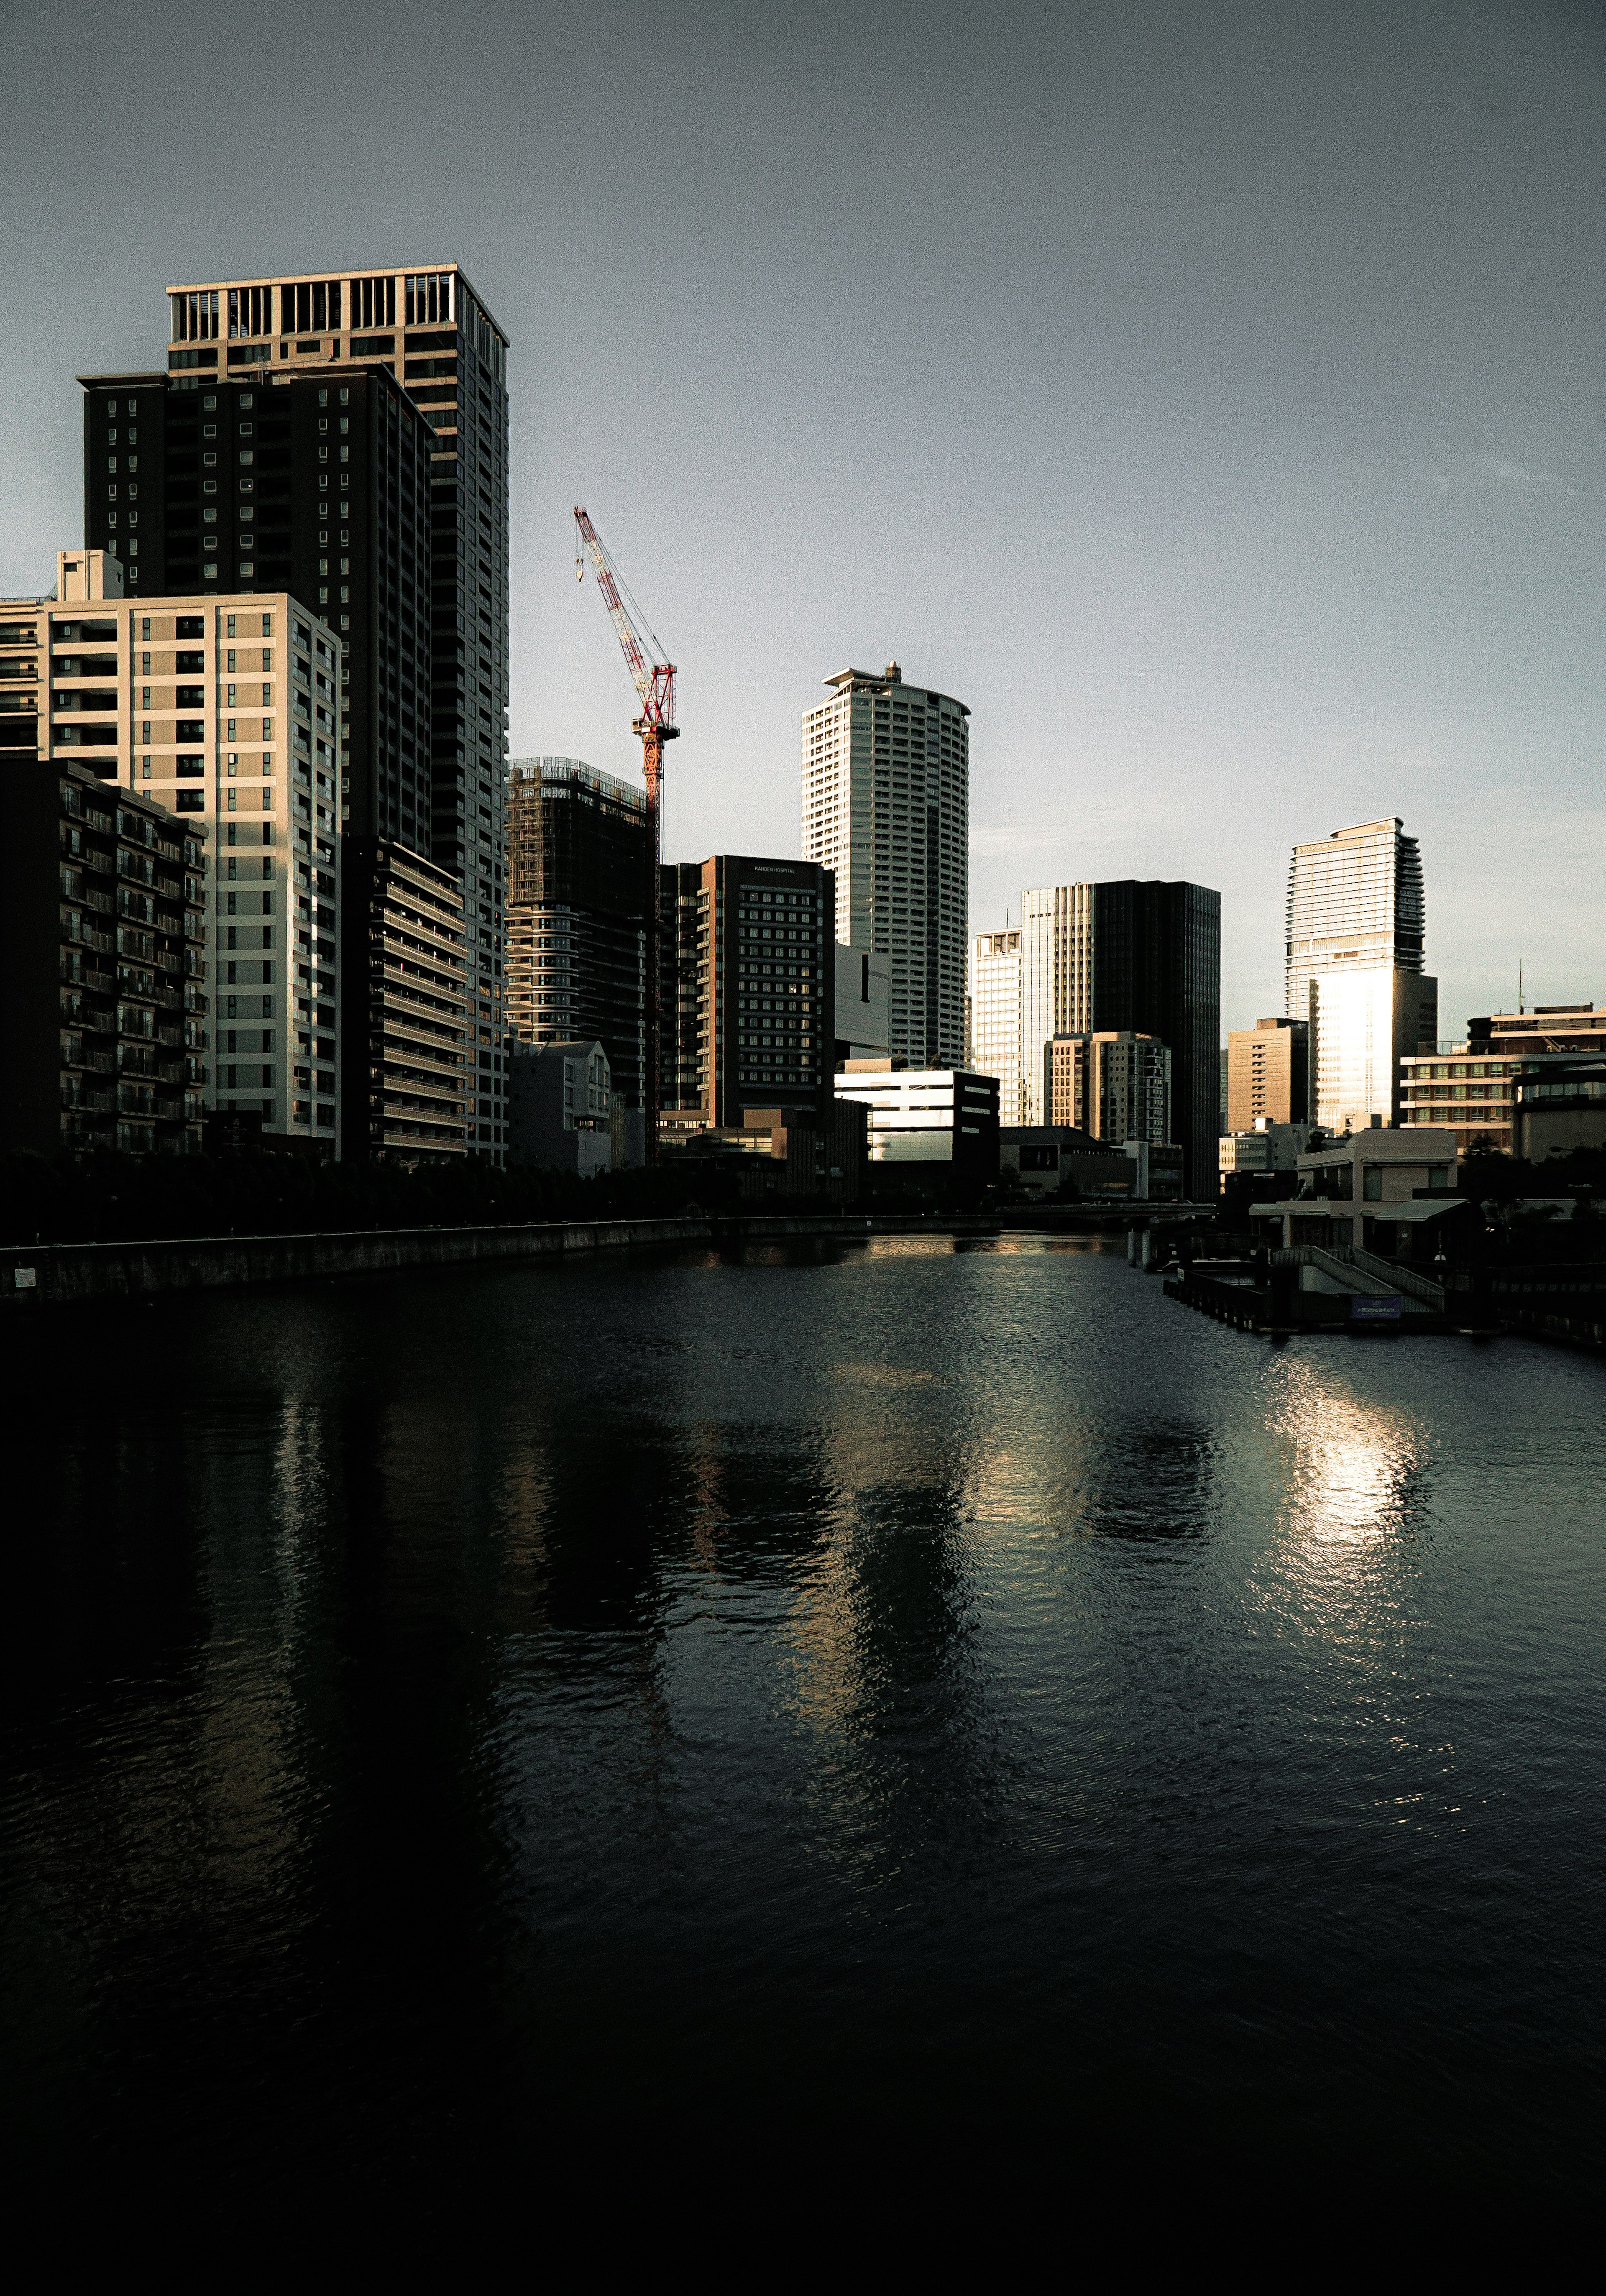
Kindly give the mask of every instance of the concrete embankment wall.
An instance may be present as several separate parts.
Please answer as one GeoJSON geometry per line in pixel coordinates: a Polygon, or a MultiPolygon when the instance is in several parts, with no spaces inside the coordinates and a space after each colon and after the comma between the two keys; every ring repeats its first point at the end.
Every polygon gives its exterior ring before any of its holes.
{"type": "MultiPolygon", "coordinates": [[[[145,1297],[171,1292],[312,1280],[418,1268],[517,1260],[606,1250],[710,1242],[763,1242],[800,1235],[863,1239],[871,1233],[930,1231],[939,1224],[928,1219],[799,1215],[746,1218],[693,1218],[450,1228],[418,1228],[252,1237],[221,1237],[0,1248],[0,1306],[20,1308],[44,1302],[70,1304],[118,1297],[145,1297]]],[[[960,1220],[941,1223],[942,1231],[996,1234],[996,1222],[960,1220]]]]}

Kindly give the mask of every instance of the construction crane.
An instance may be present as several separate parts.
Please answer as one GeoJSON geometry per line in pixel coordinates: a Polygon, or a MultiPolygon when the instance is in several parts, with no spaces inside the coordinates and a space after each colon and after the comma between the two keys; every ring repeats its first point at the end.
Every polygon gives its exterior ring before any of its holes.
{"type": "Polygon", "coordinates": [[[676,666],[659,658],[665,652],[621,580],[585,508],[576,506],[577,578],[584,580],[584,552],[589,551],[598,583],[640,700],[642,712],[633,722],[633,731],[641,738],[646,794],[646,884],[643,890],[645,966],[643,1096],[646,1156],[650,1163],[658,1157],[661,1095],[660,1067],[660,974],[659,915],[660,902],[660,804],[664,743],[679,736],[674,719],[676,666]]]}

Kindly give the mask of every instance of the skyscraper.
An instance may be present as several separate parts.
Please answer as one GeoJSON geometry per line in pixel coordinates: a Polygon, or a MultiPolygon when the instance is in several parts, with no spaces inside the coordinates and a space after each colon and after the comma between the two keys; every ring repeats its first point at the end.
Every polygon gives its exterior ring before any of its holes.
{"type": "MultiPolygon", "coordinates": [[[[211,642],[219,637],[209,606],[225,594],[243,632],[242,601],[282,591],[306,606],[302,652],[281,647],[277,734],[315,773],[315,835],[332,842],[338,820],[342,858],[363,897],[344,902],[340,937],[342,1155],[357,1159],[385,1140],[365,1119],[382,1106],[373,1069],[381,1046],[386,978],[381,947],[369,933],[370,881],[381,847],[427,854],[430,838],[430,612],[428,594],[432,432],[389,368],[380,363],[290,372],[265,385],[258,366],[225,379],[184,373],[85,376],[86,528],[93,542],[126,557],[130,599],[190,597],[211,642]],[[317,647],[340,652],[338,678],[310,658],[315,624],[317,647]]],[[[194,653],[198,682],[187,687],[139,686],[156,713],[135,712],[133,753],[160,779],[188,744],[178,767],[212,786],[226,756],[254,768],[262,726],[251,709],[271,709],[272,689],[247,677],[247,652],[224,640],[194,653]],[[176,695],[187,698],[184,722],[162,721],[176,695]]],[[[320,924],[333,936],[332,899],[320,924]]]]}
{"type": "Polygon", "coordinates": [[[604,1045],[612,1087],[632,1109],[642,1107],[645,1017],[643,891],[648,865],[645,791],[569,758],[542,757],[512,762],[509,784],[507,1006],[510,1029],[526,1045],[594,1038],[604,1045]]]}
{"type": "Polygon", "coordinates": [[[1422,973],[1426,898],[1418,843],[1393,817],[1337,831],[1323,840],[1293,847],[1287,905],[1285,1013],[1309,1023],[1314,1121],[1332,1132],[1362,1128],[1374,1116],[1393,1123],[1399,1116],[1402,1056],[1433,1048],[1437,1035],[1437,981],[1422,973]]]}
{"type": "Polygon", "coordinates": [[[1184,1186],[1215,1194],[1219,1114],[1219,893],[1183,882],[1115,881],[1029,889],[1021,897],[1020,1076],[1023,1122],[1036,1126],[1049,1122],[1045,1048],[1056,1037],[1121,1031],[1153,1038],[1169,1050],[1172,1136],[1184,1151],[1184,1186]]]}
{"type": "MultiPolygon", "coordinates": [[[[340,364],[381,362],[402,384],[429,431],[428,516],[417,534],[417,588],[390,601],[384,637],[405,640],[407,612],[428,635],[428,756],[418,760],[414,824],[372,832],[397,836],[463,879],[471,1023],[481,1043],[501,1037],[508,634],[508,340],[457,265],[410,271],[210,282],[170,290],[170,373],[202,382],[224,373],[258,382],[310,373],[323,389],[340,381],[340,364]]],[[[285,583],[322,612],[340,613],[339,587],[362,578],[360,521],[316,521],[316,551],[285,583]]],[[[475,1152],[500,1159],[506,1125],[494,1094],[479,1094],[469,1141],[475,1152]]],[[[218,538],[238,543],[249,524],[243,494],[217,495],[218,538]]],[[[349,825],[360,834],[365,825],[355,809],[349,825]]]]}
{"type": "Polygon", "coordinates": [[[968,906],[968,708],[948,695],[905,685],[895,661],[880,676],[850,668],[826,681],[833,698],[803,716],[802,845],[805,858],[833,872],[836,884],[835,937],[839,943],[887,955],[890,969],[890,1049],[917,1065],[958,1068],[964,1061],[965,941],[968,906]]]}

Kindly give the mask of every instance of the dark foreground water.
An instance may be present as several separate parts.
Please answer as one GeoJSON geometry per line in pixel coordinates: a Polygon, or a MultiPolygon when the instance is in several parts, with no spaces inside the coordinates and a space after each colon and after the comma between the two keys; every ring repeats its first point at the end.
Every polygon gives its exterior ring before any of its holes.
{"type": "Polygon", "coordinates": [[[1278,1350],[1170,1304],[1117,1247],[929,1240],[437,1276],[148,1307],[10,1331],[4,1631],[4,2095],[13,2162],[177,2161],[221,2191],[330,2167],[448,2186],[571,2138],[648,2149],[676,2136],[894,2127],[1061,2140],[1069,2157],[1356,2169],[1408,2181],[1590,2185],[1603,2163],[1602,1621],[1606,1594],[1606,1366],[1519,1341],[1309,1340],[1278,1350]]]}

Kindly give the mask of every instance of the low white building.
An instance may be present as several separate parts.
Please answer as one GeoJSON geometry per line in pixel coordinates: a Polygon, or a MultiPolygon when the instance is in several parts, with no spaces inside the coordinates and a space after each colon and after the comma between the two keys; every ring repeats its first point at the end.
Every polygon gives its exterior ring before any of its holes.
{"type": "Polygon", "coordinates": [[[1365,1129],[1325,1138],[1296,1159],[1301,1191],[1294,1199],[1251,1205],[1251,1220],[1278,1224],[1282,1245],[1352,1245],[1389,1256],[1410,1257],[1419,1249],[1418,1232],[1460,1206],[1455,1134],[1447,1128],[1389,1127],[1377,1119],[1365,1129]]]}

